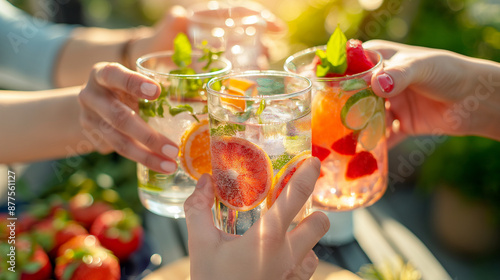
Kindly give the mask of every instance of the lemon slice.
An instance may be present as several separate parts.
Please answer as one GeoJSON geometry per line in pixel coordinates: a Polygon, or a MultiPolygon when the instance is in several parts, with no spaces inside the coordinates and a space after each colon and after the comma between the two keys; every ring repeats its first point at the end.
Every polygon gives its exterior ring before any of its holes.
{"type": "Polygon", "coordinates": [[[371,118],[375,111],[376,106],[377,102],[377,98],[371,90],[366,89],[358,92],[351,96],[346,102],[341,111],[341,120],[344,125],[348,128],[354,130],[358,130],[363,129],[371,118]]]}

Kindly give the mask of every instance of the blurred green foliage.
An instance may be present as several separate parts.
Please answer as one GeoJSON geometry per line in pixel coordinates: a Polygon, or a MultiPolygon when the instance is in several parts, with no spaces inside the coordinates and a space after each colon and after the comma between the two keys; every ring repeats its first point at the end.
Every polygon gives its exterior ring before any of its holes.
{"type": "Polygon", "coordinates": [[[500,153],[500,142],[486,138],[469,136],[467,137],[451,137],[430,155],[422,167],[418,183],[419,187],[430,192],[439,186],[446,185],[455,188],[468,199],[472,201],[480,201],[490,206],[494,211],[496,217],[496,221],[500,224],[500,160],[498,160],[500,153]]]}

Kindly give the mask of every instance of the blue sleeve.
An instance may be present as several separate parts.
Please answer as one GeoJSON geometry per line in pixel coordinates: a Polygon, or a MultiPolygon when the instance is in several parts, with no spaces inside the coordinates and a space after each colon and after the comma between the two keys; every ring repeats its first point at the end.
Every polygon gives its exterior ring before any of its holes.
{"type": "Polygon", "coordinates": [[[74,26],[68,25],[51,23],[43,19],[44,13],[40,13],[40,18],[35,18],[13,6],[5,0],[0,0],[0,88],[15,90],[38,90],[54,88],[53,79],[54,67],[61,49],[69,37],[74,26]]]}

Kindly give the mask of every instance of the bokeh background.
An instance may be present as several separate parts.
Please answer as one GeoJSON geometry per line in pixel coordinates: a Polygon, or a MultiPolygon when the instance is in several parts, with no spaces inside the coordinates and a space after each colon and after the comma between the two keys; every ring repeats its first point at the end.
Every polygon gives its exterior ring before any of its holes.
{"type": "MultiPolygon", "coordinates": [[[[442,143],[437,143],[432,152],[424,153],[425,159],[421,162],[413,163],[403,180],[391,181],[388,191],[384,198],[400,211],[404,224],[425,242],[454,279],[499,279],[500,249],[500,159],[500,143],[491,140],[474,137],[449,137],[442,143]],[[439,185],[445,185],[460,195],[459,199],[469,204],[477,202],[486,214],[471,220],[485,219],[490,227],[486,229],[480,228],[479,235],[467,235],[461,242],[472,242],[485,238],[481,233],[491,229],[493,235],[487,235],[491,243],[475,245],[475,249],[465,249],[447,242],[451,237],[442,235],[433,223],[437,219],[433,213],[436,207],[435,194],[439,185]]],[[[500,62],[500,0],[275,0],[271,1],[257,1],[285,21],[289,31],[281,34],[270,34],[267,39],[270,47],[271,68],[279,69],[288,55],[308,47],[325,44],[333,31],[338,24],[348,38],[358,38],[364,41],[372,39],[384,39],[408,44],[449,50],[461,54],[500,62]]],[[[26,202],[57,192],[79,192],[84,188],[90,192],[98,192],[100,197],[114,203],[126,202],[138,213],[144,211],[137,197],[135,171],[135,164],[114,154],[108,155],[92,154],[82,158],[78,165],[68,164],[68,160],[59,162],[62,175],[47,181],[45,191],[34,193],[29,190],[30,182],[25,182],[26,187],[23,196],[26,202]]],[[[34,15],[46,8],[58,10],[50,20],[56,22],[113,28],[122,28],[141,25],[154,25],[164,14],[167,9],[174,5],[188,6],[201,1],[176,0],[9,0],[15,5],[34,15]]],[[[390,150],[390,173],[397,175],[406,159],[419,148],[418,144],[428,138],[411,138],[390,150]]],[[[245,4],[244,0],[224,0],[232,4],[245,4]]],[[[462,232],[463,228],[455,226],[447,232],[462,232]]],[[[480,210],[464,210],[460,215],[480,210]]],[[[440,220],[453,220],[458,217],[446,217],[440,220]]],[[[459,223],[465,223],[465,219],[458,218],[459,223]]],[[[497,82],[500,77],[493,77],[497,82]]],[[[481,227],[476,225],[464,227],[481,227]]]]}

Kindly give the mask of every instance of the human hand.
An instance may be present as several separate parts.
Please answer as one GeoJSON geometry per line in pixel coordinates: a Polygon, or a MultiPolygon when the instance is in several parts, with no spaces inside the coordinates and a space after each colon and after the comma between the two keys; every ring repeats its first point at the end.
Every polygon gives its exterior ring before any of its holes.
{"type": "Polygon", "coordinates": [[[242,236],[224,233],[215,227],[211,209],[214,202],[214,191],[211,177],[205,173],[200,179],[194,192],[185,203],[185,209],[188,232],[188,239],[191,268],[191,279],[237,279],[241,280],[250,279],[271,280],[282,279],[310,279],[318,264],[318,260],[314,253],[311,249],[329,229],[329,221],[325,214],[319,212],[315,212],[308,216],[293,230],[287,232],[288,227],[309,197],[313,190],[320,171],[320,161],[316,158],[310,158],[300,167],[290,180],[288,185],[270,209],[242,236]]]}
{"type": "Polygon", "coordinates": [[[183,33],[187,34],[187,23],[186,10],[181,6],[175,5],[168,10],[160,21],[151,29],[143,29],[147,33],[142,35],[141,38],[131,44],[130,49],[130,56],[132,59],[136,59],[146,54],[168,50],[173,50],[174,46],[173,42],[178,33],[183,33]]]}
{"type": "Polygon", "coordinates": [[[102,62],[95,65],[86,84],[79,94],[79,100],[81,107],[81,114],[80,121],[85,130],[84,134],[99,152],[106,153],[114,150],[123,156],[140,163],[158,172],[165,173],[173,173],[177,167],[175,162],[178,152],[178,148],[175,143],[152,128],[137,114],[139,98],[154,100],[160,95],[160,87],[158,83],[119,64],[102,62]]]}
{"type": "MultiPolygon", "coordinates": [[[[372,77],[372,89],[376,94],[385,98],[391,103],[388,109],[388,127],[392,127],[394,119],[399,121],[399,127],[395,126],[387,140],[390,147],[410,135],[431,134],[439,136],[445,134],[454,135],[477,134],[482,135],[476,129],[483,127],[482,118],[466,108],[468,99],[474,94],[478,84],[477,77],[471,76],[470,71],[478,62],[471,58],[447,51],[406,45],[380,40],[374,40],[363,43],[364,48],[380,51],[385,60],[385,65],[384,69],[372,77]]],[[[476,108],[477,113],[482,110],[476,108]]],[[[482,100],[474,100],[478,102],[482,100]]]]}

